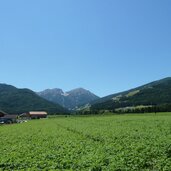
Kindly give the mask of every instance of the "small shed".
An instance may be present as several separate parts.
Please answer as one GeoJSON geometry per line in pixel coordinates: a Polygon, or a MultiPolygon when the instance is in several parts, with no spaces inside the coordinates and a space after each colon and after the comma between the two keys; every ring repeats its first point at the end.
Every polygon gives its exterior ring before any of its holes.
{"type": "Polygon", "coordinates": [[[27,113],[30,118],[33,119],[47,118],[47,112],[43,111],[31,111],[27,113]]]}

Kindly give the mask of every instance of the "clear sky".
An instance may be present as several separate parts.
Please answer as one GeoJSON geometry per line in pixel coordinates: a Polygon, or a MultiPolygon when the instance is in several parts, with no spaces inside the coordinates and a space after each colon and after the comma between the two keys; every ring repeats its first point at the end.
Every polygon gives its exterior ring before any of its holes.
{"type": "Polygon", "coordinates": [[[48,88],[61,88],[65,91],[80,87],[88,89],[98,95],[103,96],[132,88],[148,82],[166,77],[171,76],[171,0],[23,0],[5,0],[0,2],[0,82],[10,84],[20,88],[29,88],[33,90],[38,91],[48,88]]]}

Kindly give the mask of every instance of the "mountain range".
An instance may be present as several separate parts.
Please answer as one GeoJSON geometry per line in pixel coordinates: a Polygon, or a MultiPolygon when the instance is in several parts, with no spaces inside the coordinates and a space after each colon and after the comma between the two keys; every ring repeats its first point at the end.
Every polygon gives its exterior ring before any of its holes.
{"type": "Polygon", "coordinates": [[[13,86],[5,84],[0,84],[0,110],[2,110],[10,114],[21,114],[21,113],[30,111],[39,110],[47,111],[48,113],[53,114],[57,113],[59,114],[68,113],[68,110],[57,104],[55,104],[44,99],[40,97],[34,92],[28,89],[19,89],[13,86]]]}
{"type": "Polygon", "coordinates": [[[78,88],[70,91],[65,92],[61,89],[56,88],[54,89],[47,89],[43,91],[37,93],[39,96],[45,99],[54,103],[59,104],[64,107],[70,110],[74,110],[78,108],[80,106],[89,103],[98,99],[99,99],[99,97],[87,90],[82,88],[78,88]]]}
{"type": "Polygon", "coordinates": [[[157,107],[158,107],[158,110],[163,110],[170,111],[171,109],[171,76],[167,78],[163,79],[149,83],[139,87],[126,91],[110,95],[99,99],[91,103],[88,107],[91,110],[112,110],[116,111],[119,109],[125,109],[126,108],[130,110],[139,106],[139,108],[144,106],[144,108],[157,107]]]}
{"type": "Polygon", "coordinates": [[[82,112],[99,113],[96,111],[111,111],[116,112],[120,111],[131,112],[136,112],[141,111],[145,112],[154,111],[171,111],[171,77],[166,78],[146,84],[130,90],[114,94],[101,98],[97,96],[89,91],[82,88],[78,88],[70,91],[65,92],[61,89],[56,88],[54,89],[47,89],[43,91],[39,92],[35,92],[29,89],[19,89],[11,85],[4,84],[0,84],[0,109],[10,114],[18,114],[29,111],[37,110],[41,110],[46,111],[51,114],[62,114],[71,112],[76,110],[82,113],[82,112]]]}

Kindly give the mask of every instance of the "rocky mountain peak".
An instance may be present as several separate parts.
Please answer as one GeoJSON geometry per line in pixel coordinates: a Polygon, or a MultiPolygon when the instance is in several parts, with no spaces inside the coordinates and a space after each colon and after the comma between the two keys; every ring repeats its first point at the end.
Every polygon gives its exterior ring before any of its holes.
{"type": "Polygon", "coordinates": [[[38,93],[38,95],[46,99],[47,100],[51,101],[55,103],[57,103],[69,109],[74,109],[80,105],[89,103],[90,102],[98,99],[99,97],[87,90],[83,88],[77,88],[70,91],[64,92],[60,89],[56,88],[54,89],[47,89],[43,91],[38,93]]]}

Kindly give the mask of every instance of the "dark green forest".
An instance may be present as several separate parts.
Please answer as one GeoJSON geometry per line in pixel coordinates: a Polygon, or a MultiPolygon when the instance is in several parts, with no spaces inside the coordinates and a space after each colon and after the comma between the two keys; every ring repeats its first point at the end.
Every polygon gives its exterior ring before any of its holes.
{"type": "Polygon", "coordinates": [[[114,112],[124,112],[129,113],[136,112],[134,113],[154,112],[166,112],[171,111],[171,78],[166,78],[161,80],[153,82],[137,88],[129,90],[129,91],[119,93],[100,99],[100,101],[96,102],[91,105],[90,110],[93,114],[93,112],[97,113],[99,111],[108,110],[114,112]],[[138,106],[145,106],[141,108],[139,108],[135,107],[138,106]],[[131,107],[126,110],[124,109],[127,107],[131,107]]]}
{"type": "Polygon", "coordinates": [[[0,110],[2,110],[10,114],[18,114],[34,110],[46,111],[51,114],[58,114],[67,113],[68,111],[59,105],[55,104],[44,99],[35,94],[34,92],[28,89],[18,89],[15,87],[8,85],[4,84],[0,84],[0,110]]]}

